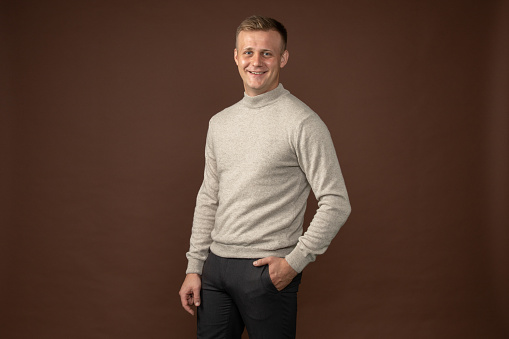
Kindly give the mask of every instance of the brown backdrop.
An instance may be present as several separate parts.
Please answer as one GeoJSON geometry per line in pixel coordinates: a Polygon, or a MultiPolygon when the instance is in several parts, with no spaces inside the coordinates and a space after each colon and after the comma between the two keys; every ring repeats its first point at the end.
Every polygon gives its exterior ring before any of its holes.
{"type": "MultiPolygon", "coordinates": [[[[507,1],[471,1],[345,0],[264,2],[214,1],[22,1],[1,1],[0,31],[1,141],[0,339],[193,338],[195,321],[180,308],[177,292],[183,279],[195,197],[202,179],[204,140],[209,117],[241,98],[243,89],[233,61],[234,29],[245,16],[258,13],[279,18],[289,29],[290,62],[281,75],[284,86],[318,112],[332,132],[351,198],[354,212],[327,252],[305,270],[300,296],[298,330],[299,338],[507,338],[509,334],[509,244],[508,217],[509,7],[507,1]]],[[[306,220],[314,213],[315,203],[310,203],[306,220]]]]}

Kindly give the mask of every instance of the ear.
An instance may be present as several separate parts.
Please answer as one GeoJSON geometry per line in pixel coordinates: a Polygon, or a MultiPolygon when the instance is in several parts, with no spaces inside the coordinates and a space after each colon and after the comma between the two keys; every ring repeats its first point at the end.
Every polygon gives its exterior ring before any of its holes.
{"type": "Polygon", "coordinates": [[[234,59],[237,66],[238,66],[238,53],[236,47],[234,50],[234,59]]]}
{"type": "Polygon", "coordinates": [[[280,67],[281,68],[282,68],[287,64],[289,56],[289,54],[288,50],[285,50],[281,56],[280,67]]]}

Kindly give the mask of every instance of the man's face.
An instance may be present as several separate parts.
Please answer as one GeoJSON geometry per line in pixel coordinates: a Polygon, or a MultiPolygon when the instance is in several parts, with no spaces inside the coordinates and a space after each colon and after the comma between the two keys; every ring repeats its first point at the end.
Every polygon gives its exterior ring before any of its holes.
{"type": "Polygon", "coordinates": [[[279,75],[280,69],[286,65],[288,58],[288,50],[281,54],[282,39],[280,34],[274,30],[268,31],[241,31],[238,36],[237,41],[237,47],[234,51],[234,58],[243,81],[246,94],[250,96],[254,96],[265,93],[276,88],[279,83],[279,75]]]}

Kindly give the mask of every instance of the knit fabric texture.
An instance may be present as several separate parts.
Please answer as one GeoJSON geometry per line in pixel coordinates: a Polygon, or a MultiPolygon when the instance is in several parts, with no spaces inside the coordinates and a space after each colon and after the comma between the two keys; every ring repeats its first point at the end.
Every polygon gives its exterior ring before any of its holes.
{"type": "Polygon", "coordinates": [[[276,89],[254,97],[245,95],[242,100],[220,112],[210,119],[206,142],[204,179],[197,196],[189,251],[186,255],[188,259],[187,273],[200,273],[210,250],[220,257],[233,258],[261,258],[269,256],[285,257],[290,266],[299,273],[320,254],[324,253],[332,240],[349,216],[351,209],[345,185],[335,150],[328,129],[316,113],[279,84],[276,89]],[[303,235],[303,220],[310,188],[312,189],[319,206],[307,230],[303,235]]]}

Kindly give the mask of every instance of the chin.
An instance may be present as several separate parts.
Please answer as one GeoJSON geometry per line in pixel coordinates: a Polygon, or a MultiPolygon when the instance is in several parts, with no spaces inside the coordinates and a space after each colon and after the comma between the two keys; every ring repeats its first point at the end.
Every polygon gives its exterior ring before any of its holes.
{"type": "Polygon", "coordinates": [[[261,86],[252,86],[250,87],[254,90],[261,90],[265,87],[263,86],[259,85],[261,86]]]}

